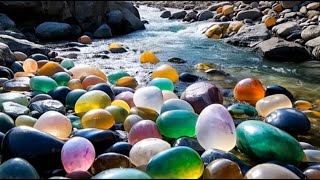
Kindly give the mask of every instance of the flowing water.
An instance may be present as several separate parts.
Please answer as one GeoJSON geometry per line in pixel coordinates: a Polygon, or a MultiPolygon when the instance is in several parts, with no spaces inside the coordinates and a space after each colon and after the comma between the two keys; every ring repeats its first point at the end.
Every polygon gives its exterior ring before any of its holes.
{"type": "MultiPolygon", "coordinates": [[[[313,66],[308,68],[295,63],[281,63],[264,60],[256,54],[247,49],[236,47],[226,44],[221,40],[208,39],[205,35],[201,33],[204,27],[208,27],[213,22],[197,22],[193,23],[183,22],[176,20],[171,20],[160,18],[161,11],[157,9],[144,6],[140,6],[139,10],[141,18],[147,20],[150,24],[145,24],[146,30],[138,31],[122,36],[104,40],[96,40],[88,47],[79,48],[82,52],[73,52],[79,55],[75,63],[80,64],[91,64],[102,69],[107,74],[111,74],[120,70],[124,70],[135,76],[140,84],[145,84],[149,79],[149,74],[153,69],[160,65],[142,64],[139,63],[139,58],[142,52],[148,50],[153,51],[160,60],[160,64],[168,63],[177,69],[179,73],[186,72],[191,72],[214,82],[221,87],[225,89],[232,89],[239,80],[249,77],[258,78],[265,86],[275,84],[285,87],[298,99],[308,100],[312,102],[320,98],[320,70],[314,70],[313,66]],[[210,76],[203,72],[195,71],[193,67],[198,63],[212,63],[231,75],[230,77],[210,76]],[[122,43],[129,51],[121,54],[108,54],[109,59],[94,58],[93,54],[101,54],[108,49],[108,45],[112,42],[122,43]],[[184,64],[172,64],[166,61],[171,57],[177,57],[188,61],[184,64]]],[[[319,129],[320,125],[318,120],[313,120],[314,126],[312,130],[312,140],[313,144],[320,147],[319,140],[319,129]]],[[[311,138],[311,136],[303,136],[306,141],[311,138]]],[[[61,51],[60,55],[68,54],[71,52],[65,52],[61,51]]],[[[51,44],[51,46],[56,46],[60,44],[51,44]]],[[[172,12],[176,11],[172,9],[172,12]]]]}

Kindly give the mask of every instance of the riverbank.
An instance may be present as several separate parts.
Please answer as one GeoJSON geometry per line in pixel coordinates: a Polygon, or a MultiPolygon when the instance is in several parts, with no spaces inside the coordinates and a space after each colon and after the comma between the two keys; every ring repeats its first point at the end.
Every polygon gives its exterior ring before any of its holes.
{"type": "Polygon", "coordinates": [[[320,33],[319,23],[320,19],[319,14],[320,7],[318,2],[307,1],[303,2],[299,1],[269,1],[249,2],[237,1],[231,2],[227,1],[217,2],[203,2],[196,4],[192,2],[179,2],[174,1],[171,3],[163,2],[150,2],[152,1],[143,2],[137,1],[136,4],[143,4],[154,7],[159,7],[163,11],[162,18],[179,19],[183,21],[193,22],[198,21],[205,21],[212,22],[212,25],[202,31],[208,38],[221,39],[225,42],[235,46],[246,47],[250,48],[258,53],[266,59],[287,62],[304,62],[310,60],[320,60],[320,42],[318,37],[320,33]],[[165,7],[178,8],[182,10],[174,12],[165,11],[165,7]],[[217,25],[217,23],[222,24],[224,25],[217,25]]]}

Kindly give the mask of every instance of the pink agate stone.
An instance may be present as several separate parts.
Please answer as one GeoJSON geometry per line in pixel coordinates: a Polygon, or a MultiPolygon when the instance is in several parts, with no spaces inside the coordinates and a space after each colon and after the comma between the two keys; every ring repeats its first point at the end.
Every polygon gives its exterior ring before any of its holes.
{"type": "Polygon", "coordinates": [[[162,139],[162,137],[156,123],[150,120],[144,120],[137,122],[130,130],[128,136],[128,142],[133,145],[134,144],[141,140],[148,138],[157,138],[162,139]]]}
{"type": "Polygon", "coordinates": [[[135,105],[133,101],[133,95],[134,95],[133,93],[129,91],[124,91],[126,92],[123,92],[119,94],[116,96],[115,95],[115,100],[122,100],[126,102],[130,107],[130,108],[135,107],[135,105]]]}
{"type": "Polygon", "coordinates": [[[80,137],[74,137],[70,139],[63,145],[61,153],[61,158],[63,166],[66,172],[69,173],[77,171],[86,171],[90,168],[94,161],[95,157],[95,149],[91,142],[88,140],[84,138],[80,137]]]}

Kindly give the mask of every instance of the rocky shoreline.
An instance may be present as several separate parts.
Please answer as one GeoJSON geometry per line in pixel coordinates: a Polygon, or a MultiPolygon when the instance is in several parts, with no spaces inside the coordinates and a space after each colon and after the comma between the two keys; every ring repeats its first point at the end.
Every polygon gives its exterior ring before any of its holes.
{"type": "Polygon", "coordinates": [[[191,23],[197,21],[204,21],[213,22],[212,25],[202,31],[210,38],[220,39],[229,44],[242,47],[247,47],[258,53],[263,57],[267,59],[284,62],[300,62],[316,60],[320,60],[320,43],[319,39],[320,31],[319,25],[320,17],[320,6],[319,2],[307,1],[221,1],[207,1],[196,3],[193,1],[184,1],[180,2],[176,1],[169,2],[165,1],[154,2],[150,1],[137,1],[136,4],[141,5],[146,5],[160,8],[164,12],[160,17],[172,19],[180,19],[191,23]],[[165,7],[182,9],[180,11],[174,12],[167,11],[165,7]]]}

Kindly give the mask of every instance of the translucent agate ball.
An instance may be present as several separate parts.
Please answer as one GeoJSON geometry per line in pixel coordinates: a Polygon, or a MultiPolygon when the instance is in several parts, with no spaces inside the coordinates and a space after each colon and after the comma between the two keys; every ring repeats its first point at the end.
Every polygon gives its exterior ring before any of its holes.
{"type": "Polygon", "coordinates": [[[95,149],[91,142],[88,140],[84,138],[80,137],[74,137],[70,139],[63,145],[61,152],[61,158],[63,166],[66,172],[69,173],[76,171],[86,171],[90,168],[94,161],[95,157],[95,149]]]}
{"type": "Polygon", "coordinates": [[[236,136],[235,125],[233,119],[228,111],[223,105],[219,104],[213,104],[206,107],[200,114],[197,121],[196,126],[196,131],[197,139],[200,145],[206,150],[212,148],[221,150],[226,151],[230,151],[235,147],[236,143],[236,136]]]}
{"type": "Polygon", "coordinates": [[[56,111],[47,111],[39,117],[39,118],[36,122],[33,127],[43,132],[45,132],[54,136],[58,138],[63,139],[68,138],[71,133],[72,129],[72,125],[70,121],[67,117],[60,113],[56,111]]]}
{"type": "Polygon", "coordinates": [[[134,102],[137,107],[144,107],[152,109],[158,112],[160,112],[161,107],[163,103],[163,96],[161,91],[159,88],[152,86],[148,87],[143,87],[136,90],[134,94],[133,99],[134,102]]]}
{"type": "Polygon", "coordinates": [[[262,84],[259,80],[251,78],[247,78],[242,80],[237,83],[234,89],[234,95],[235,99],[241,101],[246,102],[253,106],[257,105],[256,104],[256,102],[265,97],[265,90],[262,84]]]}
{"type": "Polygon", "coordinates": [[[142,120],[133,125],[133,126],[130,130],[129,134],[128,135],[128,142],[133,145],[139,141],[148,138],[157,138],[162,139],[162,137],[156,123],[150,120],[142,120]]]}
{"type": "Polygon", "coordinates": [[[104,109],[93,109],[84,114],[82,118],[81,119],[81,123],[83,128],[94,128],[106,130],[110,128],[114,125],[115,121],[114,118],[111,113],[104,109]]]}
{"type": "Polygon", "coordinates": [[[34,60],[29,58],[30,59],[26,59],[23,63],[23,68],[24,72],[35,73],[36,73],[37,69],[38,71],[38,66],[37,61],[34,60]]]}
{"type": "Polygon", "coordinates": [[[167,142],[161,139],[155,138],[148,138],[140,141],[133,145],[133,146],[130,151],[129,156],[130,160],[134,165],[138,167],[139,166],[147,165],[150,159],[160,152],[165,150],[171,148],[171,145],[167,142]]]}
{"type": "Polygon", "coordinates": [[[151,76],[152,79],[157,78],[166,78],[170,79],[173,83],[176,83],[177,82],[179,78],[179,74],[178,73],[172,66],[165,64],[160,66],[154,70],[151,76]]]}

